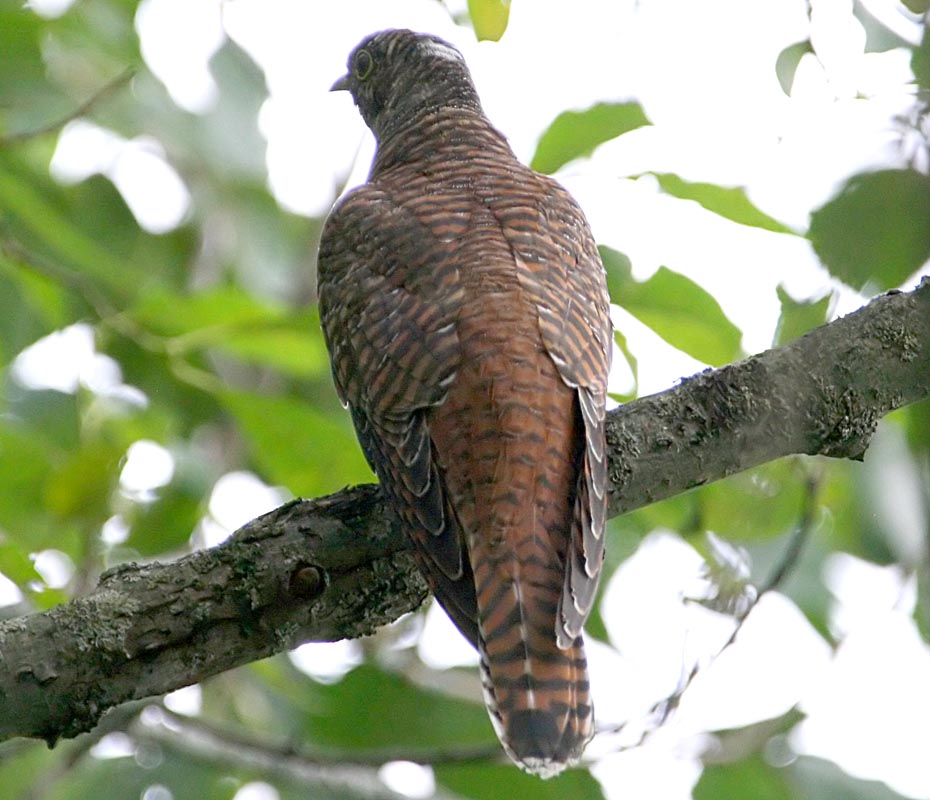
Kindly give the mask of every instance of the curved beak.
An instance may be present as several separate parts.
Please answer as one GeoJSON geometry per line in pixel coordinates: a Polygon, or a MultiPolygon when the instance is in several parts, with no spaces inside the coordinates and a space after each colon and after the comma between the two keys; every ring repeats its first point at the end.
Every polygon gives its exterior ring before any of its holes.
{"type": "Polygon", "coordinates": [[[349,90],[349,75],[347,74],[338,79],[335,83],[331,86],[330,91],[340,91],[349,90]]]}

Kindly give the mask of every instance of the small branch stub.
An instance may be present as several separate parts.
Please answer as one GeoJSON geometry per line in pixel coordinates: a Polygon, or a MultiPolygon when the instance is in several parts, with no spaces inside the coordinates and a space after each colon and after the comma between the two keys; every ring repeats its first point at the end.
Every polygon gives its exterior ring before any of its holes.
{"type": "Polygon", "coordinates": [[[289,590],[292,596],[306,602],[316,598],[324,591],[326,584],[325,573],[317,567],[305,564],[300,566],[291,573],[289,584],[289,590]]]}

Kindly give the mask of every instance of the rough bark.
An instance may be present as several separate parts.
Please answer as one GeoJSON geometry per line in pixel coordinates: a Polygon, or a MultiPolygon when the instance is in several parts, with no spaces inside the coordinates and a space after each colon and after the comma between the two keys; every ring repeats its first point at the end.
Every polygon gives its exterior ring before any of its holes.
{"type": "MultiPolygon", "coordinates": [[[[222,545],[168,563],[126,564],[105,574],[93,594],[45,612],[0,623],[0,740],[16,736],[41,737],[50,743],[92,729],[104,712],[122,702],[160,694],[303,643],[361,636],[419,606],[428,593],[407,551],[407,543],[376,487],[362,485],[323,499],[295,501],[247,524],[222,545]]],[[[930,281],[928,277],[915,292],[886,294],[855,313],[820,328],[794,342],[721,369],[702,372],[670,390],[629,403],[608,415],[612,516],[786,455],[800,453],[860,459],[880,418],[893,409],[930,396],[930,281]]]]}
{"type": "Polygon", "coordinates": [[[669,390],[627,404],[608,415],[607,435],[611,459],[611,515],[616,515],[786,455],[805,454],[862,460],[880,418],[895,409],[927,397],[930,384],[930,277],[925,277],[914,292],[884,294],[854,313],[823,326],[790,343],[719,369],[703,371],[669,390]]]}

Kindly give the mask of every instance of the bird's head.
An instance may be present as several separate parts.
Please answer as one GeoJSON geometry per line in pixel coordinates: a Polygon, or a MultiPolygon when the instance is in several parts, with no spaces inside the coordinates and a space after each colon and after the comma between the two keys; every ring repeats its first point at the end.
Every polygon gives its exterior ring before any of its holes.
{"type": "Polygon", "coordinates": [[[332,90],[349,90],[365,122],[379,140],[417,118],[424,112],[449,107],[471,108],[481,113],[481,107],[469,72],[462,55],[454,46],[436,36],[400,29],[392,29],[376,33],[363,40],[351,53],[348,60],[348,72],[333,85],[332,90]]]}

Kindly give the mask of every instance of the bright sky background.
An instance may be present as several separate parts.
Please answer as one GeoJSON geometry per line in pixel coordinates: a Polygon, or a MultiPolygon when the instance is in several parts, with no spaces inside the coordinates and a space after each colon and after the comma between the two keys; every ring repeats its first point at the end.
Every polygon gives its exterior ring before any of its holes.
{"type": "MultiPolygon", "coordinates": [[[[637,99],[655,124],[599,148],[593,158],[568,165],[558,176],[585,207],[598,241],[628,254],[640,279],[662,264],[687,275],[709,290],[744,333],[744,347],[750,354],[770,346],[779,310],[774,287],[782,282],[799,299],[834,288],[804,239],[738,226],[659,192],[653,178],[627,179],[648,170],[676,172],[686,179],[744,186],[761,209],[803,232],[810,212],[856,170],[901,161],[900,133],[891,120],[911,103],[907,50],[864,54],[864,34],[847,0],[812,0],[812,21],[802,0],[572,0],[514,0],[509,27],[501,43],[477,43],[436,0],[344,0],[328,3],[280,0],[143,0],[137,22],[146,60],[179,105],[197,114],[221,101],[207,64],[227,32],[263,66],[271,95],[260,112],[272,189],[284,209],[317,217],[331,206],[335,187],[364,181],[374,146],[347,94],[326,91],[344,71],[347,53],[367,34],[385,27],[408,27],[440,34],[460,47],[472,69],[486,111],[524,161],[530,159],[540,133],[561,111],[602,101],[637,99]],[[790,99],[780,89],[773,67],[780,50],[811,35],[818,53],[802,60],[790,99]]],[[[604,611],[614,649],[591,643],[589,652],[599,725],[629,723],[618,735],[599,737],[589,749],[609,798],[689,799],[709,730],[737,726],[783,713],[798,703],[809,716],[790,738],[795,751],[828,757],[858,777],[884,780],[901,794],[930,799],[925,747],[930,738],[930,653],[911,622],[915,587],[897,572],[838,555],[830,560],[825,578],[836,599],[831,623],[847,637],[834,654],[789,600],[773,593],[753,612],[737,643],[700,673],[674,719],[636,748],[617,752],[649,724],[649,706],[670,693],[693,663],[706,664],[731,633],[731,623],[681,598],[701,594],[700,557],[679,539],[656,531],[610,581],[604,611]]],[[[182,222],[191,197],[155,142],[125,140],[86,122],[75,122],[63,134],[52,167],[59,180],[78,180],[100,170],[111,177],[145,227],[158,233],[182,222]]],[[[114,363],[94,353],[89,329],[78,326],[18,360],[15,373],[26,385],[48,385],[50,362],[60,389],[72,391],[78,380],[103,392],[128,392],[114,363]]],[[[234,473],[217,484],[202,542],[218,542],[236,526],[280,502],[281,495],[246,473],[234,473]]],[[[622,311],[616,318],[639,358],[641,392],[660,391],[704,366],[670,348],[622,311]]],[[[123,490],[144,494],[171,480],[171,456],[156,443],[134,445],[122,473],[123,490]]],[[[437,667],[474,662],[474,654],[435,607],[430,611],[419,647],[424,661],[437,667]]],[[[300,647],[291,658],[309,673],[335,680],[360,658],[356,642],[300,647]]],[[[892,0],[867,0],[869,10],[910,42],[920,34],[892,0]]],[[[430,789],[429,772],[400,765],[384,774],[394,788],[421,795],[430,789]]],[[[36,565],[61,585],[70,568],[60,554],[42,553],[36,565]]],[[[275,795],[265,784],[251,784],[238,800],[267,800],[275,795]]],[[[864,299],[843,289],[836,312],[856,309],[864,299]]],[[[53,14],[69,0],[33,0],[33,6],[53,14]]],[[[116,519],[104,534],[114,543],[126,534],[116,519]]],[[[894,432],[882,432],[875,446],[895,447],[894,432]]],[[[184,695],[188,710],[197,709],[197,695],[184,695]]],[[[461,12],[465,0],[453,0],[445,6],[461,12]]],[[[913,475],[895,478],[905,488],[913,475]]]]}

